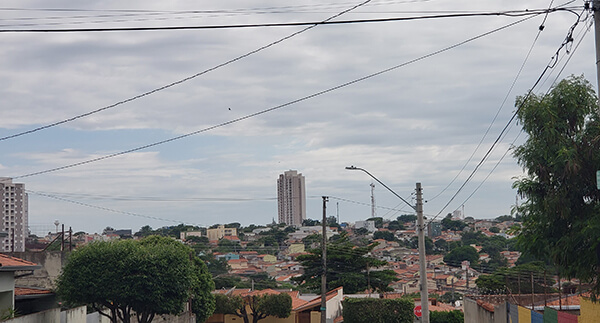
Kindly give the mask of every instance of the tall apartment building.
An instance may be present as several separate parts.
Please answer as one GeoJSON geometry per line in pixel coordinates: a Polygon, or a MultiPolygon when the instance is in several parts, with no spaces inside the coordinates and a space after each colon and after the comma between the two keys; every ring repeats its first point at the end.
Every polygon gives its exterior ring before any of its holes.
{"type": "Polygon", "coordinates": [[[306,219],[306,206],[305,183],[305,179],[303,175],[294,170],[286,171],[279,176],[277,183],[278,197],[278,219],[279,223],[283,223],[290,225],[301,226],[304,219],[306,219]]]}
{"type": "Polygon", "coordinates": [[[28,196],[25,190],[25,185],[22,183],[13,183],[11,178],[0,177],[0,196],[4,202],[0,204],[0,214],[2,215],[1,230],[6,236],[0,238],[1,252],[25,252],[25,242],[28,232],[28,196]]]}

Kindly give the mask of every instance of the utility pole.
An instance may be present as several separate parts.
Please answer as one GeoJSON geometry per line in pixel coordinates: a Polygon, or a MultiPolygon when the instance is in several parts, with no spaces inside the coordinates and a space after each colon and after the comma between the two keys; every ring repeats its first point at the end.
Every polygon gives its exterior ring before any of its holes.
{"type": "Polygon", "coordinates": [[[321,314],[321,323],[326,323],[326,294],[327,290],[326,285],[326,272],[327,274],[326,251],[327,234],[326,227],[326,204],[328,200],[328,196],[322,196],[323,202],[322,230],[322,242],[321,246],[322,250],[322,269],[323,271],[321,277],[321,304],[320,308],[321,314]]]}
{"type": "Polygon", "coordinates": [[[354,166],[350,166],[345,168],[348,170],[359,170],[365,173],[375,180],[385,188],[413,209],[417,214],[417,224],[419,251],[420,273],[421,310],[423,323],[429,323],[428,291],[427,284],[426,268],[425,245],[424,229],[423,208],[422,192],[421,183],[416,183],[416,206],[414,206],[407,201],[386,185],[366,170],[354,166]]]}
{"type": "Polygon", "coordinates": [[[592,0],[592,10],[594,14],[595,40],[596,56],[597,78],[598,86],[599,90],[598,93],[600,96],[600,0],[592,0]]]}
{"type": "Polygon", "coordinates": [[[428,293],[426,269],[426,256],[424,230],[423,207],[422,192],[421,183],[416,183],[416,209],[418,225],[418,239],[420,271],[420,281],[422,321],[424,323],[429,323],[428,293]]]}

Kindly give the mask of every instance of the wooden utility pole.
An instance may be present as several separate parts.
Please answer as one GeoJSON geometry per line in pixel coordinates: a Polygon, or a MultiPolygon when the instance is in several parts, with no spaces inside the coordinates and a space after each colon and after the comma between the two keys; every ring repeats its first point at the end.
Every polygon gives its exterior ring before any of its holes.
{"type": "Polygon", "coordinates": [[[322,242],[321,246],[322,250],[322,269],[323,271],[321,277],[321,304],[320,308],[321,314],[321,323],[326,323],[326,294],[327,290],[326,285],[326,276],[327,272],[326,251],[327,236],[326,225],[326,204],[328,200],[328,196],[322,196],[323,202],[322,230],[322,242]]]}

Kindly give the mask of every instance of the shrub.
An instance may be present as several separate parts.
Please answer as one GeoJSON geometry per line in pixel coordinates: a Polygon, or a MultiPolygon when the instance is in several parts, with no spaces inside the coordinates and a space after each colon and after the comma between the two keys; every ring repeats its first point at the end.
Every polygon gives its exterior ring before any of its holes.
{"type": "Polygon", "coordinates": [[[348,298],[343,301],[343,310],[344,322],[351,323],[412,323],[414,318],[413,310],[414,306],[413,300],[404,298],[402,299],[372,299],[374,298],[360,299],[348,298]]]}

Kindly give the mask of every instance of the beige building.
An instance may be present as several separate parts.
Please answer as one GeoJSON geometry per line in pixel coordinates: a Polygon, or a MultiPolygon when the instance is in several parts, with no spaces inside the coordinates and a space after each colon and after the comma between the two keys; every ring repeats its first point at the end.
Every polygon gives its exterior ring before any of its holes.
{"type": "Polygon", "coordinates": [[[235,228],[225,228],[224,225],[220,225],[216,228],[211,229],[207,229],[207,236],[209,240],[218,240],[224,237],[225,236],[236,236],[237,238],[237,229],[235,228]]]}
{"type": "Polygon", "coordinates": [[[4,177],[0,177],[0,197],[2,197],[3,203],[0,203],[0,213],[2,216],[2,225],[0,226],[2,233],[8,235],[4,237],[0,236],[1,247],[0,252],[25,252],[25,240],[28,234],[28,196],[25,191],[25,187],[23,183],[13,183],[11,178],[4,177]]]}
{"type": "Polygon", "coordinates": [[[305,183],[305,179],[303,175],[294,170],[289,170],[280,175],[277,181],[278,207],[278,222],[287,224],[288,225],[301,226],[304,219],[306,219],[306,206],[305,183]]]}

